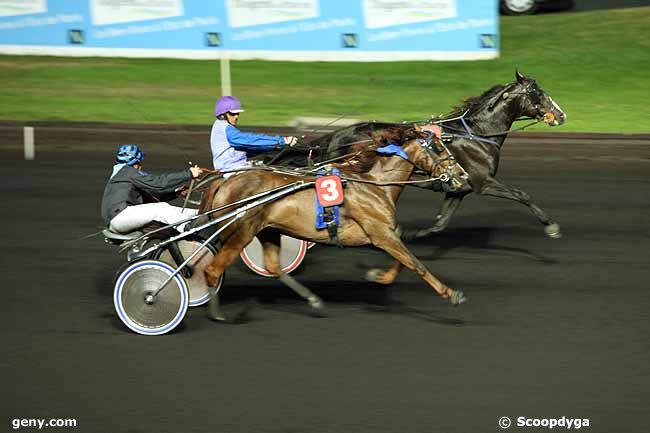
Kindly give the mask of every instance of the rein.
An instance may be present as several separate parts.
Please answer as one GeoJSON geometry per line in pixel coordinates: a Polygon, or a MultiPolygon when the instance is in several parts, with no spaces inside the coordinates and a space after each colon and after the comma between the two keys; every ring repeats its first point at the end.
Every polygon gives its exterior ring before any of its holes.
{"type": "MultiPolygon", "coordinates": [[[[245,171],[258,170],[268,171],[273,173],[295,177],[300,177],[315,178],[314,173],[318,168],[309,169],[308,171],[302,171],[297,169],[293,171],[288,171],[277,167],[267,166],[254,166],[252,167],[243,167],[239,169],[224,171],[205,169],[201,169],[209,175],[233,173],[245,171]]],[[[419,180],[399,181],[378,181],[366,180],[352,177],[340,176],[342,180],[359,183],[372,184],[379,186],[402,185],[425,183],[438,180],[445,182],[449,180],[449,176],[446,172],[441,175],[419,180]]],[[[449,159],[449,156],[439,160],[434,158],[434,167],[449,159]]],[[[353,156],[361,153],[361,151],[351,154],[353,156]]],[[[415,164],[409,159],[407,161],[413,165],[415,164]]]]}
{"type": "MultiPolygon", "coordinates": [[[[512,132],[521,131],[529,127],[537,124],[544,120],[544,118],[536,120],[521,127],[500,132],[494,133],[477,135],[472,130],[465,119],[468,112],[468,111],[459,116],[454,118],[437,120],[430,119],[424,124],[430,124],[440,125],[443,129],[464,133],[466,134],[451,134],[452,137],[457,138],[466,138],[470,140],[481,142],[485,142],[499,147],[499,144],[495,141],[488,138],[489,137],[497,137],[504,136],[512,132]],[[444,124],[445,123],[458,120],[462,122],[463,128],[452,127],[444,124]]],[[[530,119],[530,117],[521,118],[515,119],[515,121],[526,120],[530,119]]]]}
{"type": "Polygon", "coordinates": [[[308,151],[318,150],[321,147],[317,146],[301,145],[297,144],[294,146],[289,146],[287,145],[283,146],[281,150],[270,160],[268,164],[270,165],[272,164],[283,156],[288,152],[293,150],[298,151],[304,149],[308,151]]]}
{"type": "Polygon", "coordinates": [[[340,176],[341,179],[351,182],[363,183],[367,184],[371,184],[379,186],[403,185],[432,182],[438,180],[445,182],[449,180],[449,175],[444,173],[439,176],[427,178],[427,179],[407,181],[377,181],[365,180],[357,178],[351,178],[343,176],[340,176]]]}
{"type": "MultiPolygon", "coordinates": [[[[518,128],[512,129],[502,132],[490,134],[485,134],[481,136],[486,137],[492,137],[497,136],[506,135],[512,132],[522,131],[523,130],[527,128],[536,124],[540,123],[543,119],[539,119],[529,123],[523,126],[518,128]]],[[[528,118],[515,119],[515,121],[526,120],[531,119],[527,117],[528,118]]]]}
{"type": "MultiPolygon", "coordinates": [[[[369,142],[374,142],[374,140],[372,139],[363,139],[365,140],[360,140],[344,144],[340,144],[335,147],[335,150],[353,146],[354,145],[369,142]]],[[[343,157],[348,156],[346,155],[341,156],[343,157]]],[[[336,159],[340,158],[342,157],[336,157],[338,158],[336,159]]],[[[352,155],[353,154],[348,154],[348,155],[352,155]]],[[[324,164],[322,163],[321,163],[319,164],[324,164]]]]}
{"type": "MultiPolygon", "coordinates": [[[[525,125],[521,127],[500,132],[488,134],[484,134],[478,135],[473,133],[467,124],[463,116],[455,120],[461,120],[465,128],[464,129],[443,125],[442,127],[449,130],[461,132],[467,132],[470,139],[486,137],[493,137],[506,135],[512,132],[520,131],[539,123],[543,121],[543,119],[536,120],[525,125]]],[[[530,118],[526,117],[526,118],[515,119],[515,121],[529,120],[530,118]]],[[[433,121],[428,124],[435,124],[437,125],[444,122],[437,122],[433,121]]]]}
{"type": "MultiPolygon", "coordinates": [[[[331,162],[345,158],[352,157],[340,165],[352,165],[355,157],[365,152],[378,151],[379,143],[376,143],[374,139],[365,139],[349,143],[339,147],[348,147],[357,144],[371,142],[375,143],[364,149],[334,158],[320,163],[313,167],[306,169],[294,169],[290,171],[282,168],[267,165],[244,167],[232,170],[222,171],[206,169],[201,169],[209,175],[214,174],[220,174],[235,173],[243,171],[258,170],[269,171],[273,173],[295,177],[302,177],[315,178],[314,173],[318,171],[323,166],[331,162]]],[[[441,175],[418,180],[392,181],[386,181],[368,180],[341,175],[340,178],[345,181],[377,185],[377,186],[404,185],[427,183],[434,181],[448,182],[451,178],[450,174],[444,171],[441,175]]],[[[425,152],[429,154],[433,161],[433,165],[431,169],[431,176],[435,172],[436,168],[440,166],[443,162],[454,159],[447,149],[447,156],[440,158],[431,148],[434,137],[433,133],[426,131],[427,135],[426,139],[420,138],[416,139],[425,152]]],[[[414,168],[419,169],[415,164],[408,156],[404,157],[400,155],[406,161],[411,164],[414,168]]],[[[439,142],[444,150],[446,148],[442,142],[439,142]]],[[[470,133],[472,132],[463,120],[464,125],[466,125],[470,133]]]]}
{"type": "MultiPolygon", "coordinates": [[[[426,183],[439,180],[443,182],[449,181],[451,177],[448,173],[444,172],[439,176],[433,176],[425,179],[401,181],[373,181],[356,178],[350,178],[343,176],[340,178],[348,181],[361,183],[372,184],[379,186],[400,185],[406,185],[422,183],[426,183]]],[[[421,147],[429,154],[434,162],[431,173],[432,174],[439,165],[448,160],[453,160],[453,156],[447,150],[448,154],[445,158],[438,158],[436,154],[431,149],[431,141],[433,137],[433,134],[429,134],[427,139],[417,139],[420,143],[421,147]]],[[[414,168],[419,169],[411,159],[407,158],[406,161],[410,163],[414,168]]]]}

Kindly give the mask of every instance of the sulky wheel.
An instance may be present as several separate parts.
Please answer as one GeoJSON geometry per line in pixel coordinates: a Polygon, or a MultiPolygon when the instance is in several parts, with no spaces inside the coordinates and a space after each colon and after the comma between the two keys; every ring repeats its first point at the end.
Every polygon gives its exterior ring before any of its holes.
{"type": "MultiPolygon", "coordinates": [[[[207,284],[204,271],[211,263],[217,252],[216,248],[212,244],[208,244],[188,263],[192,268],[192,272],[190,277],[185,277],[189,292],[189,306],[193,307],[202,305],[208,302],[210,288],[207,284]]],[[[188,258],[195,250],[201,246],[201,242],[194,240],[179,240],[178,245],[179,249],[184,259],[188,258]]],[[[169,264],[175,267],[181,263],[176,264],[169,251],[166,249],[159,252],[157,259],[169,264]]],[[[218,290],[223,283],[224,275],[222,274],[216,286],[218,290]]]]}
{"type": "Polygon", "coordinates": [[[161,261],[148,259],[132,263],[121,272],[116,281],[114,291],[114,304],[120,320],[131,330],[142,335],[161,335],[169,332],[179,325],[185,316],[189,305],[189,295],[187,286],[180,273],[174,276],[156,296],[151,296],[173,274],[175,268],[161,261]]]}
{"type": "MultiPolygon", "coordinates": [[[[280,264],[284,273],[290,273],[296,269],[303,261],[307,250],[307,242],[302,240],[283,235],[281,237],[280,264]]],[[[263,251],[262,246],[256,236],[242,251],[240,255],[242,260],[251,270],[260,275],[270,277],[271,275],[266,269],[264,264],[263,251]]]]}

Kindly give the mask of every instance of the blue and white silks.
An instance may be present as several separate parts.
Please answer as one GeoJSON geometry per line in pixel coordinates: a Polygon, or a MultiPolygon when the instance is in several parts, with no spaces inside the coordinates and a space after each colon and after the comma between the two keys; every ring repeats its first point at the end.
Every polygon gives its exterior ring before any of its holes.
{"type": "Polygon", "coordinates": [[[243,167],[249,166],[246,155],[246,150],[259,152],[272,150],[284,145],[284,140],[282,136],[276,135],[267,135],[240,131],[226,121],[217,119],[212,126],[210,141],[214,169],[222,171],[231,170],[243,167]]]}
{"type": "MultiPolygon", "coordinates": [[[[127,165],[128,164],[122,163],[118,163],[113,166],[112,173],[110,177],[111,180],[123,167],[127,165]]],[[[148,174],[142,171],[138,171],[138,173],[142,176],[144,176],[148,174]]]]}
{"type": "Polygon", "coordinates": [[[111,179],[127,164],[123,163],[118,163],[113,166],[113,168],[112,173],[110,177],[111,179]]]}

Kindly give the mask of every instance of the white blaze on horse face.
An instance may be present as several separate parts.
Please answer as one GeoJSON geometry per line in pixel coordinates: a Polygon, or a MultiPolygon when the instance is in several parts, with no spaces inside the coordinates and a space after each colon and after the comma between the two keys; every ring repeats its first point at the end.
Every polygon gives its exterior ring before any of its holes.
{"type": "Polygon", "coordinates": [[[559,112],[562,123],[567,119],[567,115],[566,114],[561,108],[553,99],[553,98],[549,96],[549,100],[550,100],[554,108],[559,112]]]}

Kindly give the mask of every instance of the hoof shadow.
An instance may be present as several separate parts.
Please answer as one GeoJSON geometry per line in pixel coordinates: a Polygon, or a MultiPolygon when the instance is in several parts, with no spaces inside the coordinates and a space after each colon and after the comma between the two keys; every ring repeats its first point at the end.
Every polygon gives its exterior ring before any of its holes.
{"type": "Polygon", "coordinates": [[[388,314],[394,314],[443,325],[452,326],[464,326],[470,324],[466,320],[445,316],[439,313],[415,307],[409,306],[399,302],[392,302],[392,303],[385,305],[366,306],[364,310],[371,313],[388,314]]]}

